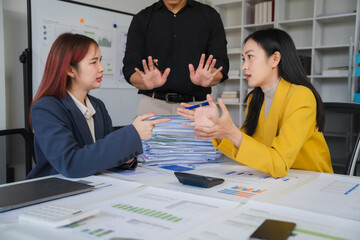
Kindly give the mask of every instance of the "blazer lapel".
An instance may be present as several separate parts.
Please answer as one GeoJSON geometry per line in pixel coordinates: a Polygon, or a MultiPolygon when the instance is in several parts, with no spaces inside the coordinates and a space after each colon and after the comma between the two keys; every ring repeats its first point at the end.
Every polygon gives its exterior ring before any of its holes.
{"type": "Polygon", "coordinates": [[[281,111],[283,110],[283,106],[285,103],[288,92],[291,84],[283,79],[281,79],[276,90],[273,100],[271,104],[269,112],[264,125],[264,142],[267,146],[271,146],[273,141],[277,134],[279,119],[281,115],[281,111]]]}
{"type": "Polygon", "coordinates": [[[91,133],[86,120],[84,116],[75,104],[73,100],[70,95],[66,94],[65,98],[61,99],[61,100],[66,108],[68,109],[71,114],[74,121],[74,125],[77,129],[78,133],[83,141],[84,145],[93,143],[93,139],[92,138],[91,133]]]}

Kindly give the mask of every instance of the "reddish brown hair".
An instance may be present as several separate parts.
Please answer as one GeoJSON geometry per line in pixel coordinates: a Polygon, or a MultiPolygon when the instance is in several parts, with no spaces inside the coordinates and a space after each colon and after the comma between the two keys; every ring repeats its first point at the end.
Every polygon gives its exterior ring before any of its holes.
{"type": "MultiPolygon", "coordinates": [[[[86,55],[89,49],[92,44],[98,45],[95,40],[86,36],[78,34],[67,33],[63,33],[55,40],[49,52],[46,63],[42,80],[32,103],[31,106],[32,107],[36,101],[45,96],[52,96],[59,99],[65,97],[66,93],[66,88],[69,84],[70,78],[67,73],[71,65],[77,69],[79,63],[86,55]]],[[[31,124],[31,115],[30,117],[30,126],[31,124]]]]}

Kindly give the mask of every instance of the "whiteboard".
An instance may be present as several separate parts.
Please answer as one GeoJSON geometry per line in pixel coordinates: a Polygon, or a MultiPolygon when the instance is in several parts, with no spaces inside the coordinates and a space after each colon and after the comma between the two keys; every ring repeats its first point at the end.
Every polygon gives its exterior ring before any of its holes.
{"type": "Polygon", "coordinates": [[[127,32],[133,16],[134,15],[130,14],[71,1],[55,0],[31,0],[30,7],[31,11],[31,46],[29,46],[32,52],[32,78],[33,96],[35,96],[41,81],[48,53],[54,40],[62,33],[69,32],[82,34],[90,37],[96,40],[99,46],[102,56],[102,63],[105,69],[103,75],[102,85],[100,89],[92,90],[90,94],[99,98],[104,102],[113,121],[113,126],[120,126],[129,124],[133,121],[139,100],[139,97],[135,88],[126,82],[122,72],[122,62],[125,52],[127,32]]]}

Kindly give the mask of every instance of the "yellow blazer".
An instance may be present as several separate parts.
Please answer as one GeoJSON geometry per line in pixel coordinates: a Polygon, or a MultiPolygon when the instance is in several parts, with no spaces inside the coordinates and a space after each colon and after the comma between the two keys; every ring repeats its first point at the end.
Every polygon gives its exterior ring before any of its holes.
{"type": "Polygon", "coordinates": [[[264,105],[263,103],[256,130],[252,137],[244,133],[240,148],[236,148],[231,141],[225,138],[221,140],[217,139],[213,139],[213,145],[223,153],[229,157],[240,163],[262,171],[275,177],[282,177],[286,175],[290,168],[314,171],[333,173],[329,150],[323,135],[316,127],[316,100],[311,90],[303,86],[293,84],[281,79],[276,90],[267,118],[265,120],[264,105]]]}

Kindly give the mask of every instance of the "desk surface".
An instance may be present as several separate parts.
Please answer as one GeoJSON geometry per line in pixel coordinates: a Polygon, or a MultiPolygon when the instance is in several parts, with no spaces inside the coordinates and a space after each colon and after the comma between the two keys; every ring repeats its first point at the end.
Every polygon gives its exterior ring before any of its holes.
{"type": "Polygon", "coordinates": [[[291,170],[285,178],[274,178],[250,168],[228,160],[224,164],[181,165],[156,167],[140,166],[136,171],[106,172],[98,175],[80,179],[71,179],[86,181],[96,187],[95,191],[15,210],[0,214],[0,235],[6,239],[128,239],[246,239],[267,218],[296,222],[297,225],[289,239],[357,239],[360,234],[360,178],[340,175],[296,170],[291,170]],[[98,208],[102,211],[97,216],[66,227],[54,229],[18,222],[18,214],[46,204],[54,204],[78,208],[84,210],[98,208]],[[191,170],[192,173],[225,178],[224,184],[207,189],[179,184],[172,170],[191,170]]]}

